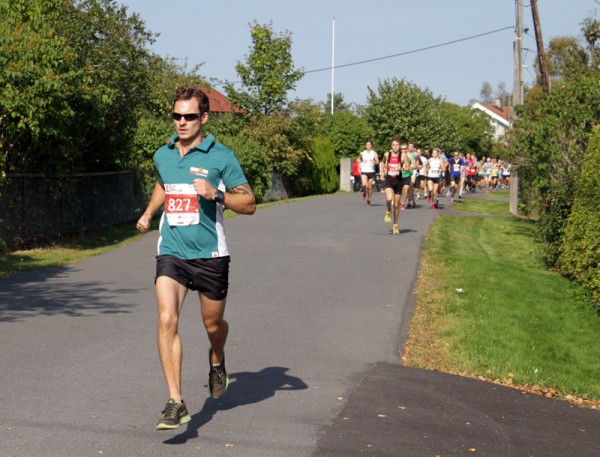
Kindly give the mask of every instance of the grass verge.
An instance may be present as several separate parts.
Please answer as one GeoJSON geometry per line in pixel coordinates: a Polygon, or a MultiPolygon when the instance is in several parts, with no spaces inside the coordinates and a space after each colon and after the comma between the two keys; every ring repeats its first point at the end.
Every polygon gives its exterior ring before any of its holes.
{"type": "Polygon", "coordinates": [[[600,407],[600,346],[596,343],[600,332],[600,317],[595,310],[594,302],[584,290],[570,281],[540,266],[533,256],[533,222],[516,218],[444,216],[436,220],[426,238],[417,287],[417,305],[409,337],[402,356],[407,365],[479,378],[539,393],[549,397],[559,397],[591,407],[600,407]]]}
{"type": "Polygon", "coordinates": [[[452,205],[452,209],[456,211],[467,212],[500,216],[510,216],[509,205],[509,200],[495,200],[475,198],[467,198],[469,199],[455,200],[452,205]]]}
{"type": "MultiPolygon", "coordinates": [[[[140,234],[135,227],[135,223],[128,223],[96,230],[88,233],[82,234],[76,238],[59,244],[43,248],[12,252],[0,255],[0,279],[17,273],[39,268],[64,266],[130,243],[136,239],[140,234]]],[[[152,228],[157,228],[158,223],[154,220],[152,228]]]]}

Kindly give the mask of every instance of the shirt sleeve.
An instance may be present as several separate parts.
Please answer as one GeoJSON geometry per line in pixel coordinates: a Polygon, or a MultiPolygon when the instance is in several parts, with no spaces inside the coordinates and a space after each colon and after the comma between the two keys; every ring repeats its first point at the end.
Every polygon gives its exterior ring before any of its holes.
{"type": "Polygon", "coordinates": [[[239,162],[233,153],[231,153],[230,157],[223,171],[222,176],[222,180],[227,190],[238,186],[247,183],[248,181],[243,171],[239,162]]]}

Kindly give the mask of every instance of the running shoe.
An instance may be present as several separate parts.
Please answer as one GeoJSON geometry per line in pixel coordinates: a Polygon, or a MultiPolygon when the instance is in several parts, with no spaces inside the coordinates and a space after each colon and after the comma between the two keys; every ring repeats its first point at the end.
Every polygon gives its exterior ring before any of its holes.
{"type": "Polygon", "coordinates": [[[432,204],[431,207],[432,209],[436,209],[436,205],[434,204],[432,204]]]}
{"type": "Polygon", "coordinates": [[[363,193],[362,196],[362,200],[365,201],[366,199],[366,193],[363,193]]]}
{"type": "Polygon", "coordinates": [[[428,197],[427,200],[428,203],[431,203],[431,197],[428,197]]]}
{"type": "Polygon", "coordinates": [[[401,234],[400,233],[398,225],[394,224],[392,230],[392,234],[397,235],[401,234]]]}
{"type": "Polygon", "coordinates": [[[212,361],[212,347],[209,350],[209,363],[210,367],[208,384],[210,395],[214,398],[220,398],[225,392],[229,384],[229,380],[225,366],[225,358],[224,353],[220,364],[217,366],[213,366],[212,361]]]}
{"type": "Polygon", "coordinates": [[[399,209],[404,210],[406,209],[405,206],[406,205],[401,205],[401,208],[399,209]]]}
{"type": "Polygon", "coordinates": [[[416,202],[412,202],[412,208],[416,208],[417,207],[416,202]]]}
{"type": "Polygon", "coordinates": [[[390,223],[391,221],[391,214],[390,212],[386,212],[385,216],[384,217],[384,222],[386,223],[390,223]]]}
{"type": "Polygon", "coordinates": [[[172,398],[167,403],[164,410],[162,412],[163,416],[156,426],[156,430],[166,430],[179,428],[179,426],[190,422],[191,418],[188,412],[184,400],[180,403],[175,402],[172,398]]]}

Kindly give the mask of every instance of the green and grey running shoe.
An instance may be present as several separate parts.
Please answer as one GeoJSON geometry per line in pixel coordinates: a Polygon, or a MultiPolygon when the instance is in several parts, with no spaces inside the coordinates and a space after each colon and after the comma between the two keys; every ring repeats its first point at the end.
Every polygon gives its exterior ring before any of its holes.
{"type": "Polygon", "coordinates": [[[223,353],[223,358],[218,366],[213,366],[212,361],[212,347],[209,350],[209,363],[210,367],[209,376],[208,386],[210,394],[213,398],[220,398],[225,392],[229,384],[229,380],[225,366],[225,356],[223,353]]]}
{"type": "Polygon", "coordinates": [[[184,400],[180,403],[175,402],[172,398],[167,403],[164,410],[162,412],[163,416],[156,426],[156,430],[167,430],[180,428],[179,426],[190,422],[191,418],[188,412],[184,400]]]}

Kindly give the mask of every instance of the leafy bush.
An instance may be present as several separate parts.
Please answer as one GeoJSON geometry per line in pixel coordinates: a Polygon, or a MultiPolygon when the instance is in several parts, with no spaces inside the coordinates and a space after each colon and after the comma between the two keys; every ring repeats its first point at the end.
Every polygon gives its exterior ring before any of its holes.
{"type": "MultiPolygon", "coordinates": [[[[331,140],[337,159],[348,157],[356,158],[363,149],[367,140],[373,141],[373,130],[367,123],[365,119],[349,111],[337,111],[332,115],[328,115],[325,125],[325,129],[331,140]]],[[[381,147],[387,147],[387,142],[386,145],[381,147]]]]}
{"type": "Polygon", "coordinates": [[[236,136],[243,130],[245,122],[244,118],[236,114],[230,113],[211,113],[207,124],[204,129],[205,132],[209,132],[217,137],[226,136],[236,136]]]}
{"type": "Polygon", "coordinates": [[[260,144],[266,156],[271,169],[279,173],[285,178],[293,178],[297,174],[299,166],[306,154],[294,141],[294,137],[289,120],[284,114],[275,114],[267,116],[261,115],[252,116],[244,129],[244,135],[260,144]]]}
{"type": "Polygon", "coordinates": [[[331,193],[336,191],[339,186],[339,179],[337,169],[338,161],[336,158],[333,145],[331,141],[328,137],[318,137],[313,140],[312,156],[307,156],[300,166],[298,176],[293,181],[291,187],[296,195],[305,195],[331,193]]]}
{"type": "Polygon", "coordinates": [[[572,171],[568,176],[554,182],[547,192],[544,202],[546,206],[546,210],[541,213],[536,225],[535,235],[535,239],[537,243],[537,255],[542,262],[549,268],[554,268],[558,260],[563,239],[565,226],[569,217],[573,203],[574,197],[574,190],[576,187],[576,178],[572,171]]]}
{"type": "Polygon", "coordinates": [[[582,286],[591,291],[600,308],[600,217],[597,204],[600,198],[600,178],[598,174],[600,166],[600,125],[594,131],[585,156],[579,184],[571,213],[568,219],[564,233],[564,239],[560,251],[559,267],[561,273],[578,281],[582,286]]]}
{"type": "Polygon", "coordinates": [[[514,164],[522,185],[522,195],[527,197],[526,201],[529,205],[529,210],[538,209],[533,199],[538,198],[540,216],[536,233],[537,240],[541,242],[539,253],[542,261],[549,267],[559,269],[558,262],[566,226],[577,190],[584,158],[593,128],[600,118],[600,101],[598,81],[600,69],[580,65],[571,69],[562,79],[553,80],[551,95],[540,95],[533,91],[527,96],[525,104],[518,107],[518,116],[509,134],[510,147],[507,159],[514,164]]]}
{"type": "Polygon", "coordinates": [[[257,202],[261,202],[271,186],[271,180],[270,176],[271,170],[266,157],[258,142],[249,138],[242,134],[235,136],[222,136],[216,139],[229,148],[234,151],[241,165],[245,175],[254,193],[257,202]]]}

